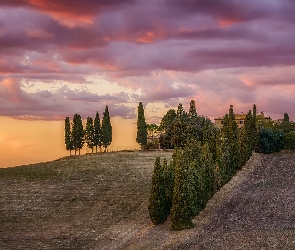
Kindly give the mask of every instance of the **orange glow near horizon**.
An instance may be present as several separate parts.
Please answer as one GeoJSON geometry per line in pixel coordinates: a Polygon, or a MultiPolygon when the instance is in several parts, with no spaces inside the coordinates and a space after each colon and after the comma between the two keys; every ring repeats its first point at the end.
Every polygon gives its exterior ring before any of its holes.
{"type": "MultiPolygon", "coordinates": [[[[64,121],[37,121],[17,120],[5,117],[0,117],[0,168],[31,164],[41,162],[54,160],[69,155],[69,152],[65,150],[64,139],[64,121]]],[[[112,117],[111,121],[113,129],[113,141],[109,148],[110,151],[115,151],[125,149],[138,149],[139,147],[135,140],[136,136],[136,119],[131,120],[118,117],[112,117]]],[[[85,145],[81,152],[82,155],[90,151],[85,145]]]]}

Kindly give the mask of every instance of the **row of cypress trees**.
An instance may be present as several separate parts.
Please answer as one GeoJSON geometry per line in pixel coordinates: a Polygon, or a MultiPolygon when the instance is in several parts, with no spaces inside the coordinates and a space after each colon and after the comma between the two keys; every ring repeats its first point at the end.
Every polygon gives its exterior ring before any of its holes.
{"type": "MultiPolygon", "coordinates": [[[[152,180],[152,184],[148,207],[151,220],[155,225],[164,222],[170,214],[171,218],[171,224],[170,228],[174,230],[179,230],[193,227],[192,219],[204,208],[207,202],[221,186],[228,182],[232,177],[245,163],[251,156],[254,149],[257,138],[256,123],[256,107],[254,104],[253,113],[249,110],[243,128],[239,129],[234,117],[233,106],[230,106],[229,113],[225,116],[222,130],[217,129],[213,125],[206,122],[200,127],[198,122],[198,127],[203,133],[190,133],[187,127],[187,140],[174,149],[172,160],[169,164],[165,158],[162,164],[160,158],[156,158],[152,180]]],[[[198,115],[193,111],[195,117],[190,120],[191,126],[193,126],[193,120],[198,121],[198,115]]]]}
{"type": "Polygon", "coordinates": [[[111,144],[112,140],[112,126],[110,121],[110,117],[109,113],[108,106],[106,106],[103,116],[102,122],[100,122],[100,117],[97,111],[94,121],[92,117],[87,118],[85,130],[84,130],[81,116],[79,114],[75,114],[71,124],[69,117],[65,117],[65,140],[66,150],[69,150],[71,156],[71,151],[74,150],[76,155],[77,150],[80,156],[80,151],[83,147],[86,141],[87,147],[91,149],[93,154],[94,147],[96,150],[96,154],[98,146],[101,150],[102,145],[104,148],[104,152],[106,152],[107,147],[111,144]]]}

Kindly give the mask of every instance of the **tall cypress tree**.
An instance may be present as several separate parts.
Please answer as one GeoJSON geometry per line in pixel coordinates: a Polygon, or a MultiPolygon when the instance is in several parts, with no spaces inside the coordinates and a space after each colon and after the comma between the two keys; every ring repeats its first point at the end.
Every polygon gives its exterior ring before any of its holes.
{"type": "Polygon", "coordinates": [[[192,168],[193,170],[191,159],[191,150],[187,147],[184,149],[176,152],[175,163],[175,177],[173,197],[171,212],[171,224],[170,229],[175,230],[179,230],[186,229],[194,227],[194,224],[192,222],[195,212],[194,204],[195,204],[193,199],[194,195],[194,182],[192,168]]]}
{"type": "Polygon", "coordinates": [[[69,150],[70,152],[70,156],[71,154],[71,150],[75,149],[74,148],[71,135],[71,130],[69,117],[66,117],[65,120],[65,140],[66,150],[69,150]]]}
{"type": "Polygon", "coordinates": [[[77,149],[79,152],[79,156],[80,154],[80,149],[82,149],[84,144],[84,133],[82,121],[81,117],[79,114],[75,114],[73,119],[72,130],[72,138],[73,144],[75,151],[75,156],[77,149]]]}
{"type": "Polygon", "coordinates": [[[182,104],[181,102],[178,106],[177,113],[177,118],[181,118],[185,116],[186,114],[182,104]]]}
{"type": "Polygon", "coordinates": [[[167,210],[166,193],[165,182],[164,171],[163,167],[160,162],[160,157],[157,157],[155,162],[153,174],[152,179],[152,185],[150,195],[148,208],[150,217],[152,222],[155,224],[159,224],[164,222],[167,218],[167,210]]]}
{"type": "Polygon", "coordinates": [[[196,101],[192,100],[191,99],[190,104],[188,115],[189,118],[193,118],[197,116],[196,108],[195,106],[195,102],[196,101]]]}
{"type": "Polygon", "coordinates": [[[93,148],[95,144],[94,139],[94,132],[93,119],[90,117],[87,118],[87,119],[85,131],[85,139],[88,149],[89,147],[92,151],[93,154],[93,148]]]}
{"type": "Polygon", "coordinates": [[[101,127],[99,114],[97,111],[94,121],[94,145],[96,148],[96,154],[97,152],[97,147],[100,147],[101,150],[102,142],[101,127]]]}
{"type": "Polygon", "coordinates": [[[137,133],[136,142],[140,144],[141,146],[141,150],[143,150],[143,146],[147,144],[147,126],[145,121],[144,110],[142,103],[143,102],[139,102],[138,111],[137,128],[137,133]]]}
{"type": "Polygon", "coordinates": [[[112,126],[110,120],[109,112],[108,109],[108,105],[106,105],[105,112],[103,113],[103,117],[101,129],[102,133],[102,144],[104,148],[104,152],[106,152],[107,147],[111,144],[112,140],[112,126]]]}
{"type": "Polygon", "coordinates": [[[256,122],[257,124],[257,111],[256,104],[254,104],[253,107],[253,112],[252,119],[250,127],[251,127],[251,132],[248,133],[251,133],[251,148],[252,152],[254,150],[258,140],[258,132],[256,122]]]}
{"type": "Polygon", "coordinates": [[[241,167],[240,151],[239,144],[239,131],[238,127],[233,110],[233,106],[231,105],[230,104],[229,115],[229,141],[231,157],[231,165],[230,167],[232,172],[232,176],[234,175],[237,170],[241,167]]]}

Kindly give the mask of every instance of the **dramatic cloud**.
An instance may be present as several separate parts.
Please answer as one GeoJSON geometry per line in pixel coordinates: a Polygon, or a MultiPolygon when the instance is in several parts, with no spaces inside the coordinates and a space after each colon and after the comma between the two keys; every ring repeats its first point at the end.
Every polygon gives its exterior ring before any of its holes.
{"type": "Polygon", "coordinates": [[[255,0],[229,1],[205,0],[196,1],[184,0],[119,0],[88,0],[84,1],[72,0],[51,1],[47,0],[2,0],[0,6],[0,115],[21,119],[59,120],[78,112],[85,118],[99,110],[101,114],[106,104],[110,106],[111,115],[129,118],[135,117],[136,108],[139,101],[143,101],[149,114],[157,119],[169,108],[175,108],[181,101],[186,107],[191,99],[195,99],[199,113],[212,117],[223,115],[228,109],[229,105],[233,104],[236,112],[247,112],[256,102],[258,109],[275,118],[283,117],[283,113],[288,112],[291,119],[295,120],[295,111],[293,97],[295,93],[295,29],[295,3],[291,0],[255,0]]]}

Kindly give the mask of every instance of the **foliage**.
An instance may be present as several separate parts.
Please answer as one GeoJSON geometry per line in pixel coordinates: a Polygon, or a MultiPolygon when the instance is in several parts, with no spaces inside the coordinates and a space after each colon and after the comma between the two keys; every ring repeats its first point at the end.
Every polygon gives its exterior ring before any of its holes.
{"type": "Polygon", "coordinates": [[[91,149],[93,154],[93,148],[95,145],[95,135],[94,130],[93,119],[90,117],[87,118],[87,119],[85,131],[85,141],[87,145],[87,147],[91,149]]]}
{"type": "Polygon", "coordinates": [[[289,117],[288,113],[284,113],[284,116],[283,121],[285,122],[289,122],[290,120],[289,121],[289,117]]]}
{"type": "Polygon", "coordinates": [[[102,145],[105,147],[104,152],[106,152],[107,147],[111,144],[112,140],[112,126],[110,120],[109,112],[108,109],[108,105],[106,105],[105,112],[104,110],[102,124],[101,128],[102,134],[102,145]]]}
{"type": "Polygon", "coordinates": [[[171,212],[171,224],[170,228],[173,230],[179,230],[186,229],[194,227],[192,220],[194,216],[194,201],[193,197],[195,193],[194,188],[193,174],[190,159],[190,151],[188,148],[185,150],[180,150],[176,151],[175,162],[175,175],[173,197],[171,212]]]}
{"type": "Polygon", "coordinates": [[[233,106],[231,105],[229,110],[229,114],[225,115],[223,128],[222,129],[223,139],[221,147],[222,149],[222,154],[221,159],[222,162],[220,166],[221,176],[221,183],[222,185],[228,182],[236,172],[237,170],[241,168],[241,155],[240,148],[239,133],[238,126],[235,120],[235,114],[234,116],[233,106]]]}
{"type": "Polygon", "coordinates": [[[96,154],[97,152],[97,147],[100,147],[101,149],[102,143],[102,133],[101,129],[100,118],[98,113],[97,111],[94,121],[94,145],[96,148],[96,154]]]}
{"type": "Polygon", "coordinates": [[[271,128],[261,128],[259,132],[258,146],[256,147],[257,152],[269,154],[268,153],[278,152],[281,149],[283,148],[283,140],[284,132],[281,130],[275,130],[271,128]]]}
{"type": "Polygon", "coordinates": [[[159,128],[157,124],[146,124],[147,130],[147,132],[148,136],[153,138],[154,137],[157,135],[158,131],[159,128]]]}
{"type": "Polygon", "coordinates": [[[174,174],[175,176],[174,169],[174,162],[172,161],[168,164],[166,159],[163,160],[163,165],[165,184],[166,203],[166,211],[167,217],[170,213],[170,209],[171,211],[173,197],[174,183],[174,174]]]}
{"type": "Polygon", "coordinates": [[[283,139],[284,148],[289,149],[295,150],[295,131],[292,131],[286,134],[285,135],[283,139]]]}
{"type": "Polygon", "coordinates": [[[170,131],[174,120],[176,119],[177,115],[174,109],[169,109],[171,110],[168,110],[166,114],[163,117],[159,126],[159,130],[164,133],[168,133],[168,131],[170,131]]]}
{"type": "Polygon", "coordinates": [[[144,110],[142,103],[143,102],[139,102],[138,111],[137,128],[137,133],[136,142],[140,144],[143,151],[143,147],[147,142],[147,125],[145,121],[144,110]]]}
{"type": "Polygon", "coordinates": [[[253,105],[253,114],[250,109],[246,116],[243,128],[239,128],[235,118],[233,106],[231,105],[228,113],[224,117],[222,130],[215,128],[210,120],[197,114],[195,110],[195,103],[191,100],[189,113],[187,115],[180,103],[176,114],[172,109],[163,118],[161,122],[160,129],[162,133],[160,140],[161,145],[165,144],[174,147],[173,160],[168,166],[166,161],[163,162],[164,175],[164,182],[166,193],[166,215],[171,215],[171,229],[175,230],[179,230],[193,227],[192,218],[200,212],[205,206],[207,202],[222,185],[226,184],[247,161],[251,156],[254,149],[263,153],[268,153],[279,151],[283,146],[294,149],[295,145],[295,131],[285,135],[283,130],[278,125],[274,126],[273,123],[266,122],[259,115],[259,121],[257,115],[256,104],[253,105]]]}
{"type": "Polygon", "coordinates": [[[163,167],[160,162],[160,157],[157,157],[155,162],[153,174],[152,179],[152,184],[149,201],[148,209],[151,221],[155,224],[159,224],[164,222],[167,218],[167,209],[168,211],[166,204],[166,191],[165,184],[164,171],[163,167]]]}
{"type": "Polygon", "coordinates": [[[74,147],[71,134],[71,130],[69,117],[66,117],[65,120],[65,140],[66,150],[70,150],[70,156],[71,154],[71,150],[75,149],[74,148],[74,147]]]}
{"type": "Polygon", "coordinates": [[[77,149],[79,152],[79,156],[80,154],[80,149],[82,149],[84,144],[84,132],[83,127],[82,120],[80,115],[76,113],[74,116],[73,120],[71,136],[72,137],[73,145],[75,152],[75,156],[77,149]]]}
{"type": "Polygon", "coordinates": [[[146,151],[153,149],[159,149],[158,140],[153,140],[155,141],[151,141],[147,142],[144,146],[143,144],[143,150],[147,150],[146,151]]]}
{"type": "Polygon", "coordinates": [[[188,115],[189,118],[192,118],[197,116],[197,113],[195,105],[195,101],[193,99],[192,101],[191,99],[190,104],[188,115]]]}

